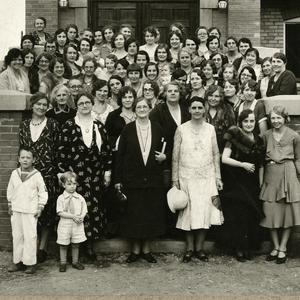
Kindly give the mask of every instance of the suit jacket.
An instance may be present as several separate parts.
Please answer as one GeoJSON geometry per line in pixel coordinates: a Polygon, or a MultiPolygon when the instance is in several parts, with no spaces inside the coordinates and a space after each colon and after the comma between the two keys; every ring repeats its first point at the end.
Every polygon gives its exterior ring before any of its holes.
{"type": "MultiPolygon", "coordinates": [[[[162,129],[167,142],[167,144],[170,148],[171,152],[173,148],[174,138],[175,132],[178,126],[177,125],[170,112],[166,103],[162,103],[160,104],[159,104],[151,111],[150,116],[150,120],[159,124],[162,129]]],[[[190,114],[186,105],[180,104],[181,114],[181,124],[186,122],[191,119],[190,118],[190,114]]]]}
{"type": "MultiPolygon", "coordinates": [[[[146,165],[144,163],[141,151],[136,128],[136,122],[132,122],[127,124],[121,134],[116,158],[115,171],[115,183],[122,183],[125,188],[140,188],[159,187],[163,187],[163,175],[164,163],[160,163],[155,160],[155,151],[162,151],[163,135],[162,130],[158,124],[151,122],[151,146],[150,151],[146,165]]],[[[167,150],[165,154],[170,157],[170,152],[167,150]]]]}
{"type": "Polygon", "coordinates": [[[275,75],[271,77],[268,84],[267,95],[268,97],[278,95],[296,95],[297,93],[297,87],[296,80],[295,76],[291,71],[285,70],[279,77],[275,83],[274,80],[275,75]]]}

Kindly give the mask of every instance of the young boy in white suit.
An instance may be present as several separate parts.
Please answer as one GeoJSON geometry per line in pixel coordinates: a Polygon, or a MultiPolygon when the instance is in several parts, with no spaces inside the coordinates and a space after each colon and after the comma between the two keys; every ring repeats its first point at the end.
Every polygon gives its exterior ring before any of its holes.
{"type": "Polygon", "coordinates": [[[41,173],[33,167],[34,161],[34,156],[32,151],[28,148],[21,148],[19,151],[19,161],[20,167],[14,170],[11,175],[8,185],[7,191],[8,207],[8,212],[11,216],[11,221],[13,241],[13,264],[9,271],[12,272],[24,270],[28,274],[34,274],[36,270],[37,234],[37,220],[41,213],[48,199],[48,193],[41,173]]]}

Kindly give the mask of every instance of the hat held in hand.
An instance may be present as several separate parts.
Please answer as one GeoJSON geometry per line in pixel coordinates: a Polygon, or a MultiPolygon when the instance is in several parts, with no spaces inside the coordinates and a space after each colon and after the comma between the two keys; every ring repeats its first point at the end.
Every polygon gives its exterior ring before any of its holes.
{"type": "Polygon", "coordinates": [[[188,202],[188,195],[183,191],[176,188],[178,187],[174,186],[168,191],[167,195],[167,199],[168,205],[171,211],[175,214],[176,210],[181,210],[185,208],[187,206],[188,202]]]}

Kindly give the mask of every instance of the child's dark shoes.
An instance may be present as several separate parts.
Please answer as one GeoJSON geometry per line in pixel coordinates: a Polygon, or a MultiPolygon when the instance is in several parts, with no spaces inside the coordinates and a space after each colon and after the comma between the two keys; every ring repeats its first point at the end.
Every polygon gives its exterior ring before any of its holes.
{"type": "Polygon", "coordinates": [[[23,271],[25,270],[25,266],[20,262],[21,263],[13,264],[8,268],[8,272],[12,272],[23,271]]]}
{"type": "Polygon", "coordinates": [[[66,272],[67,266],[66,264],[60,264],[59,268],[59,272],[66,272]]]}
{"type": "Polygon", "coordinates": [[[34,274],[36,271],[36,266],[34,265],[30,266],[27,266],[26,270],[25,271],[26,274],[34,274]]]}
{"type": "Polygon", "coordinates": [[[73,262],[72,267],[78,270],[84,270],[85,268],[81,263],[77,262],[78,263],[74,263],[73,262]]]}
{"type": "Polygon", "coordinates": [[[47,252],[44,250],[38,250],[37,257],[37,261],[38,263],[42,263],[46,261],[47,257],[47,252]]]}

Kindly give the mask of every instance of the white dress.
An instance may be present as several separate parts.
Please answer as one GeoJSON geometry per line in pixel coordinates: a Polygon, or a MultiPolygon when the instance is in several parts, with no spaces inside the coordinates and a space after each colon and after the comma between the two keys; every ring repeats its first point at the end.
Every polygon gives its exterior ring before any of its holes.
{"type": "Polygon", "coordinates": [[[212,225],[221,225],[223,222],[223,215],[221,211],[212,204],[212,197],[217,196],[218,192],[216,184],[216,178],[221,178],[220,173],[220,157],[217,143],[215,130],[213,126],[205,122],[197,132],[193,128],[190,120],[178,127],[175,134],[173,154],[172,171],[172,177],[173,181],[179,180],[180,188],[188,194],[189,200],[187,207],[179,213],[176,227],[183,230],[187,231],[199,229],[207,229],[212,225]]]}

